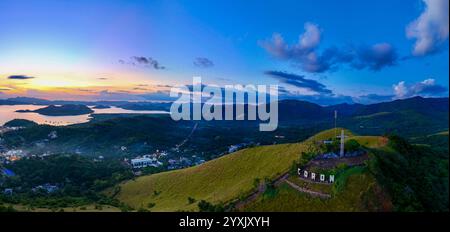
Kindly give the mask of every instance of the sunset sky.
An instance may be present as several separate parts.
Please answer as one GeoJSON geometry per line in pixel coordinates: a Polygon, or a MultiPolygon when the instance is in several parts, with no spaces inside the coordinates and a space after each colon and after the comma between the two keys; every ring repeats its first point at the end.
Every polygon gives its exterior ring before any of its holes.
{"type": "Polygon", "coordinates": [[[22,96],[64,100],[164,100],[171,85],[192,84],[192,76],[201,76],[206,84],[280,84],[282,97],[306,100],[325,105],[346,102],[371,103],[419,95],[431,97],[448,96],[449,81],[448,0],[380,0],[376,1],[342,0],[240,1],[201,1],[197,0],[139,1],[126,0],[122,1],[0,0],[0,98],[22,96]]]}

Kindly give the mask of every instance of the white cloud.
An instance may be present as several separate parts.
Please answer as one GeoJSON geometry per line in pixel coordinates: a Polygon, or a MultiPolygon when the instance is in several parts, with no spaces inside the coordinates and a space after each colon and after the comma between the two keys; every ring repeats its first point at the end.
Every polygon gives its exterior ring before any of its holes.
{"type": "Polygon", "coordinates": [[[406,96],[408,92],[406,85],[405,87],[405,82],[403,81],[399,82],[398,84],[394,84],[393,86],[394,92],[397,98],[402,98],[406,96]]]}
{"type": "Polygon", "coordinates": [[[300,35],[298,47],[299,50],[308,50],[315,49],[319,44],[321,39],[321,35],[319,27],[315,24],[311,23],[305,23],[304,27],[305,31],[302,35],[300,35]]]}
{"type": "Polygon", "coordinates": [[[281,35],[277,33],[274,33],[271,41],[262,43],[262,46],[274,56],[280,58],[304,57],[314,52],[320,43],[321,36],[319,27],[315,24],[308,22],[304,24],[304,28],[305,32],[299,36],[299,40],[297,44],[290,46],[286,43],[281,35]]]}
{"type": "Polygon", "coordinates": [[[447,92],[447,88],[444,87],[435,83],[435,80],[430,78],[423,81],[411,85],[407,85],[404,81],[400,81],[398,84],[394,84],[393,87],[396,99],[406,98],[420,95],[423,96],[430,97],[437,96],[441,96],[445,93],[447,92]]]}
{"type": "Polygon", "coordinates": [[[448,39],[449,33],[449,0],[423,0],[425,4],[425,9],[417,19],[408,25],[406,32],[408,38],[416,39],[413,51],[413,55],[418,56],[423,56],[432,53],[437,52],[443,43],[448,39]]]}

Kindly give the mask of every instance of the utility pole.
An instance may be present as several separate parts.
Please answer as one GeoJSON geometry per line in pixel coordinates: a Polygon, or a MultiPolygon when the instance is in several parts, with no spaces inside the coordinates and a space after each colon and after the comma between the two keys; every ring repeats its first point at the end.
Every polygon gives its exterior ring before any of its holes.
{"type": "Polygon", "coordinates": [[[334,138],[338,137],[337,136],[337,132],[336,131],[337,127],[336,129],[337,125],[337,110],[335,110],[334,113],[334,134],[335,134],[334,138]]]}

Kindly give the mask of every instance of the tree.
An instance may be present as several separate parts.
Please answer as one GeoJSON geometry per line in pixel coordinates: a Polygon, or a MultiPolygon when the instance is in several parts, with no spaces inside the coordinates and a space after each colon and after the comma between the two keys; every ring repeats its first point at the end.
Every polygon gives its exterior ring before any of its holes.
{"type": "Polygon", "coordinates": [[[356,140],[352,139],[351,139],[345,142],[345,149],[349,152],[351,152],[359,150],[361,146],[356,140]]]}
{"type": "Polygon", "coordinates": [[[188,197],[188,203],[191,204],[195,203],[196,201],[194,198],[190,197],[188,197]]]}
{"type": "Polygon", "coordinates": [[[198,203],[198,207],[200,212],[224,212],[225,210],[224,206],[221,204],[219,204],[215,205],[211,203],[204,200],[202,200],[198,203]]]}

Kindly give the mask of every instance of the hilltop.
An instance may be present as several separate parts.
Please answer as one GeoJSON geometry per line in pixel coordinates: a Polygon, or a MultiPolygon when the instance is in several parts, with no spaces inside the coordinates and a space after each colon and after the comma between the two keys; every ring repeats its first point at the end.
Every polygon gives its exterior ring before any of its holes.
{"type": "Polygon", "coordinates": [[[111,191],[117,199],[135,208],[146,207],[150,204],[156,204],[150,209],[153,211],[197,210],[197,203],[189,203],[188,198],[192,198],[197,201],[204,200],[214,203],[223,203],[231,201],[237,198],[246,196],[254,187],[255,180],[267,178],[273,179],[285,172],[291,167],[293,161],[298,159],[300,152],[308,149],[307,145],[303,143],[287,144],[268,146],[263,146],[245,149],[210,161],[198,166],[146,176],[139,177],[121,184],[115,189],[111,191]]]}
{"type": "Polygon", "coordinates": [[[448,181],[448,131],[413,139],[417,142],[426,142],[427,144],[414,145],[397,136],[389,136],[388,142],[383,138],[372,136],[361,137],[356,135],[348,139],[355,139],[362,144],[368,145],[369,157],[364,166],[346,167],[337,168],[332,172],[336,174],[336,182],[332,185],[313,184],[295,175],[288,178],[289,183],[283,183],[270,191],[266,191],[253,201],[243,207],[241,211],[267,211],[271,212],[278,211],[284,212],[289,211],[315,212],[344,211],[448,211],[449,194],[448,181]],[[331,196],[325,199],[316,197],[296,189],[297,187],[304,188],[331,196]]]}
{"type": "MultiPolygon", "coordinates": [[[[317,152],[314,142],[332,137],[335,130],[326,130],[300,143],[261,146],[245,149],[210,161],[198,166],[140,177],[123,183],[113,189],[109,189],[108,194],[112,195],[117,199],[135,208],[146,208],[150,206],[149,210],[156,211],[198,210],[197,203],[202,200],[206,201],[212,204],[225,204],[245,199],[260,183],[277,179],[290,170],[295,162],[299,160],[304,153],[317,152]]],[[[347,135],[371,147],[378,147],[380,137],[355,136],[347,130],[347,135]]]]}

